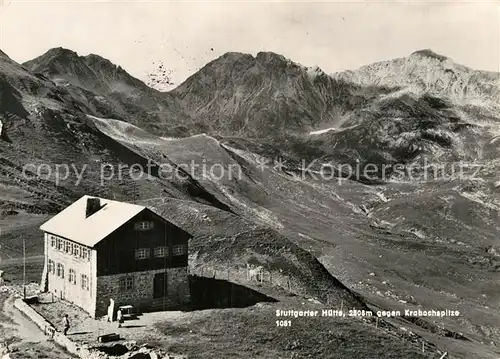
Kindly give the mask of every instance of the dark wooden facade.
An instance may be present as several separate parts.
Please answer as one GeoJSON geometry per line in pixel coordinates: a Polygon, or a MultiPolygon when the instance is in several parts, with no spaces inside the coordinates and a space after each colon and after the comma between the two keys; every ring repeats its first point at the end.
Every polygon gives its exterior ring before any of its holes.
{"type": "Polygon", "coordinates": [[[188,267],[188,241],[191,235],[185,231],[160,217],[148,209],[145,209],[119,228],[95,246],[97,253],[97,276],[102,276],[169,268],[188,267]],[[136,250],[142,248],[148,248],[150,253],[149,259],[136,259],[136,250]],[[148,222],[153,222],[153,228],[146,230],[137,230],[136,224],[143,221],[148,222]],[[158,258],[154,256],[154,249],[159,247],[167,247],[166,256],[158,258]],[[173,255],[172,248],[178,245],[184,245],[184,254],[180,255],[173,255]]]}

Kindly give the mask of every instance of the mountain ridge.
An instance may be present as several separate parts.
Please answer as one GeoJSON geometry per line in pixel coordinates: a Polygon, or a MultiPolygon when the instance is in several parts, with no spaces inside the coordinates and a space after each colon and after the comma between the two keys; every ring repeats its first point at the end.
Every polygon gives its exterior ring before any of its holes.
{"type": "MultiPolygon", "coordinates": [[[[60,47],[50,49],[45,53],[31,60],[25,62],[21,65],[36,73],[41,73],[48,77],[60,75],[73,75],[72,80],[85,80],[81,77],[89,77],[95,81],[98,74],[104,77],[116,77],[137,86],[144,87],[148,87],[145,83],[126,72],[121,66],[113,64],[110,60],[93,53],[83,56],[78,55],[78,53],[69,49],[60,47]],[[64,66],[69,66],[74,65],[70,70],[82,71],[79,73],[60,73],[59,71],[64,70],[64,66]],[[88,69],[78,67],[74,67],[76,61],[87,65],[88,69]],[[89,69],[93,71],[85,71],[89,69]]],[[[82,85],[76,82],[75,85],[82,85]]],[[[151,88],[152,92],[157,91],[151,88]]],[[[111,90],[109,87],[107,90],[111,90]]]]}
{"type": "Polygon", "coordinates": [[[366,65],[354,70],[349,70],[332,74],[334,78],[339,78],[359,84],[379,84],[389,86],[397,84],[402,85],[410,91],[417,93],[428,93],[448,97],[460,105],[473,104],[476,99],[488,100],[495,109],[500,108],[500,72],[477,70],[455,62],[450,58],[436,53],[429,49],[415,51],[407,57],[398,58],[391,60],[381,61],[366,65]]]}
{"type": "Polygon", "coordinates": [[[181,137],[202,133],[226,137],[257,138],[270,143],[279,143],[285,156],[294,160],[320,158],[324,160],[350,164],[376,162],[377,166],[384,162],[408,164],[427,153],[437,161],[466,160],[478,157],[478,153],[497,154],[498,150],[488,145],[486,150],[472,145],[474,140],[485,144],[493,139],[490,128],[498,122],[497,109],[500,105],[496,100],[500,92],[489,82],[478,84],[492,76],[455,63],[450,58],[438,54],[428,49],[418,50],[406,57],[367,65],[357,70],[328,75],[318,67],[306,67],[276,53],[263,51],[254,55],[237,52],[228,52],[211,61],[171,91],[163,93],[151,89],[109,61],[97,55],[79,56],[72,50],[57,48],[23,65],[57,81],[61,77],[94,93],[79,95],[91,103],[91,115],[127,121],[167,137],[181,137]],[[340,128],[342,133],[328,131],[313,137],[308,134],[325,128],[340,128]],[[75,78],[65,67],[86,68],[75,78]],[[370,154],[372,148],[376,148],[377,156],[370,154]],[[364,127],[377,134],[373,137],[364,127]],[[83,76],[87,85],[78,79],[83,76]],[[61,61],[64,67],[58,70],[61,61]]]}

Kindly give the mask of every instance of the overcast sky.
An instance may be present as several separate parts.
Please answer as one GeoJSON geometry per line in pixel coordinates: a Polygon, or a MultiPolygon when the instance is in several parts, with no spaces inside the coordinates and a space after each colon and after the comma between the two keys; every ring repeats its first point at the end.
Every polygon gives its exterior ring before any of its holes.
{"type": "Polygon", "coordinates": [[[500,49],[500,11],[498,2],[380,2],[215,2],[105,1],[95,2],[16,0],[3,0],[4,5],[0,13],[0,48],[16,61],[22,62],[40,55],[50,48],[60,46],[72,49],[82,55],[96,53],[120,65],[136,77],[147,80],[147,73],[155,69],[160,60],[173,72],[173,79],[177,84],[208,62],[228,51],[242,52],[254,54],[260,51],[274,51],[306,66],[318,65],[327,72],[356,68],[372,62],[405,56],[418,49],[429,48],[458,62],[479,69],[500,71],[499,59],[500,49]]]}

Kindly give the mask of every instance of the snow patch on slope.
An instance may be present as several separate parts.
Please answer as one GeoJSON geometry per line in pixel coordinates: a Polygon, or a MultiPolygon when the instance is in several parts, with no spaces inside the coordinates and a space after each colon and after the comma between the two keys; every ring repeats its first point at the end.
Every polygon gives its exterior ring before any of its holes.
{"type": "Polygon", "coordinates": [[[118,141],[128,143],[134,145],[156,145],[161,144],[162,140],[138,127],[129,123],[123,121],[112,119],[105,119],[90,115],[86,116],[91,119],[100,131],[118,141]]]}
{"type": "Polygon", "coordinates": [[[308,134],[312,135],[317,135],[322,134],[327,132],[336,130],[336,128],[333,127],[329,128],[320,130],[312,131],[308,134]]]}

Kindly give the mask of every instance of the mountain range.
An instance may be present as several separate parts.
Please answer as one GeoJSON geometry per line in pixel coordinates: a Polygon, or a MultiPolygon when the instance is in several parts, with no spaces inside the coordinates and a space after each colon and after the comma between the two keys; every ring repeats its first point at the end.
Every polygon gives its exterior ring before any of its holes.
{"type": "Polygon", "coordinates": [[[0,140],[0,214],[2,257],[19,258],[19,238],[26,238],[28,254],[35,257],[44,251],[36,226],[84,194],[144,203],[194,233],[192,263],[222,270],[252,261],[278,272],[284,269],[293,280],[296,295],[370,306],[459,309],[463,316],[404,323],[434,345],[444,347],[457,358],[493,358],[500,344],[500,289],[499,196],[500,74],[470,69],[430,50],[419,50],[403,58],[367,65],[357,70],[328,74],[316,67],[305,67],[271,51],[256,54],[227,53],[209,63],[173,90],[161,93],[128,74],[124,69],[97,55],[80,56],[69,49],[57,48],[21,65],[0,51],[0,120],[3,124],[0,140]],[[371,175],[350,171],[357,166],[362,169],[373,166],[371,175]],[[450,333],[460,333],[467,343],[449,339],[450,333]],[[235,177],[228,176],[232,168],[238,171],[235,177]],[[170,169],[167,176],[162,170],[166,164],[170,169]]]}

